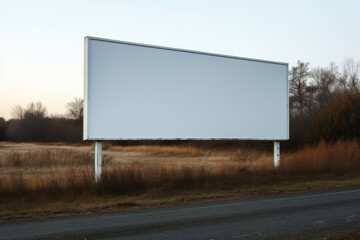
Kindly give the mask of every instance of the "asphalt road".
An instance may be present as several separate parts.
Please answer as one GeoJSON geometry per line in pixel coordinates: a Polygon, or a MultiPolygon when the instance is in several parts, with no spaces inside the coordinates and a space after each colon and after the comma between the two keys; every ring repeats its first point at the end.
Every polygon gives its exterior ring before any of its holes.
{"type": "Polygon", "coordinates": [[[0,239],[138,239],[268,239],[312,239],[330,234],[350,231],[356,229],[360,230],[360,187],[319,192],[271,196],[258,198],[189,205],[183,206],[141,210],[122,213],[111,213],[79,216],[37,220],[19,221],[0,223],[0,239]]]}

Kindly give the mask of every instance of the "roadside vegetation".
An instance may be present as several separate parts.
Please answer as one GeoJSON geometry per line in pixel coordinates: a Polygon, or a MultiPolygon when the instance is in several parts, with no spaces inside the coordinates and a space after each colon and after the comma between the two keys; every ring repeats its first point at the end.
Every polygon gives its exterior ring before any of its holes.
{"type": "Polygon", "coordinates": [[[318,239],[320,240],[359,240],[360,238],[360,232],[358,231],[353,231],[348,233],[342,234],[338,234],[318,239]]]}
{"type": "Polygon", "coordinates": [[[214,150],[203,147],[185,146],[160,146],[120,147],[109,144],[104,152],[103,171],[100,183],[94,183],[94,155],[90,146],[68,149],[59,148],[42,150],[4,151],[0,153],[0,219],[10,219],[15,217],[36,216],[59,213],[71,213],[93,211],[103,211],[107,209],[121,209],[131,207],[141,207],[167,205],[182,202],[208,200],[222,198],[245,197],[286,192],[303,191],[360,184],[358,173],[360,169],[360,144],[355,141],[341,141],[331,144],[321,142],[313,147],[308,146],[298,150],[282,154],[281,166],[274,170],[272,152],[254,148],[227,149],[221,148],[214,150]],[[126,163],[117,160],[116,156],[131,156],[135,154],[137,160],[126,163]],[[197,163],[203,159],[215,159],[211,165],[197,163]],[[182,157],[184,161],[176,161],[182,157]]]}

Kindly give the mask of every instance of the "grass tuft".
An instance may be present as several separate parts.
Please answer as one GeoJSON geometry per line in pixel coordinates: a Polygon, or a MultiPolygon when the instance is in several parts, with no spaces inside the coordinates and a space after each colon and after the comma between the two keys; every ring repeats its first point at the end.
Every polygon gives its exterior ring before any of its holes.
{"type": "Polygon", "coordinates": [[[335,143],[328,144],[322,141],[315,147],[308,146],[293,153],[288,153],[282,154],[281,164],[280,168],[283,173],[292,174],[305,174],[309,175],[318,174],[331,174],[340,175],[351,172],[358,172],[360,169],[360,147],[357,139],[352,141],[339,141],[335,143]]]}
{"type": "Polygon", "coordinates": [[[183,156],[194,157],[201,156],[205,154],[205,151],[199,148],[194,147],[190,146],[110,146],[106,149],[112,150],[110,151],[127,152],[140,152],[148,154],[164,156],[183,156]]]}

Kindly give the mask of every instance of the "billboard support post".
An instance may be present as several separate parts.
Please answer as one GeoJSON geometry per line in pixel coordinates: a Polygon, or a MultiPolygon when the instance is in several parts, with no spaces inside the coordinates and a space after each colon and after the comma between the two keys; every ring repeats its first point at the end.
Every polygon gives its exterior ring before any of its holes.
{"type": "Polygon", "coordinates": [[[279,167],[280,163],[280,142],[276,141],[274,141],[274,167],[277,168],[279,167]]]}
{"type": "Polygon", "coordinates": [[[101,141],[96,141],[95,144],[95,181],[96,183],[100,182],[101,176],[101,166],[102,146],[101,141]]]}

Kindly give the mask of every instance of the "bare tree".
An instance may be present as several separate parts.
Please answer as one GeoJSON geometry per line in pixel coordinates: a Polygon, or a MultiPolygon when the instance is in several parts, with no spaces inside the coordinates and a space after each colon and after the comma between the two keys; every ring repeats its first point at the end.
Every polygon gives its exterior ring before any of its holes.
{"type": "Polygon", "coordinates": [[[40,102],[41,101],[35,103],[33,102],[29,103],[26,108],[25,108],[20,105],[14,105],[12,109],[11,116],[15,119],[22,119],[31,118],[35,117],[42,118],[46,117],[47,111],[46,107],[40,102]]]}
{"type": "Polygon", "coordinates": [[[35,102],[31,102],[24,111],[23,116],[25,119],[32,118],[45,118],[47,113],[47,110],[45,106],[39,101],[40,102],[33,103],[35,102]]]}
{"type": "Polygon", "coordinates": [[[19,105],[15,105],[13,108],[12,115],[15,119],[10,120],[7,128],[5,132],[6,137],[11,140],[24,141],[36,141],[45,140],[50,128],[51,120],[46,117],[47,113],[46,107],[40,102],[30,102],[25,109],[19,105]]]}
{"type": "Polygon", "coordinates": [[[0,141],[5,139],[5,132],[7,125],[5,119],[2,117],[0,117],[0,141]]]}
{"type": "Polygon", "coordinates": [[[344,62],[343,66],[343,70],[339,86],[344,93],[347,90],[351,92],[351,93],[358,94],[360,93],[360,61],[355,61],[351,58],[347,58],[344,62]]]}
{"type": "Polygon", "coordinates": [[[292,68],[289,74],[290,76],[289,84],[290,100],[291,108],[293,116],[297,115],[305,118],[306,113],[306,109],[309,105],[309,95],[308,80],[311,75],[309,68],[309,62],[304,62],[298,61],[296,66],[292,68]]]}
{"type": "Polygon", "coordinates": [[[11,116],[15,119],[23,119],[24,117],[24,110],[22,106],[20,105],[14,105],[12,108],[11,116]]]}
{"type": "Polygon", "coordinates": [[[331,104],[335,97],[333,93],[334,93],[338,84],[340,77],[339,78],[340,75],[338,70],[338,66],[336,66],[336,64],[332,62],[327,68],[317,68],[312,70],[312,77],[314,81],[314,85],[313,85],[316,89],[316,97],[319,109],[322,109],[330,104],[331,104]]]}
{"type": "Polygon", "coordinates": [[[80,120],[84,119],[83,118],[83,112],[84,106],[83,108],[84,102],[84,100],[80,98],[75,98],[73,101],[69,102],[66,104],[67,112],[67,116],[73,119],[80,120]]]}

